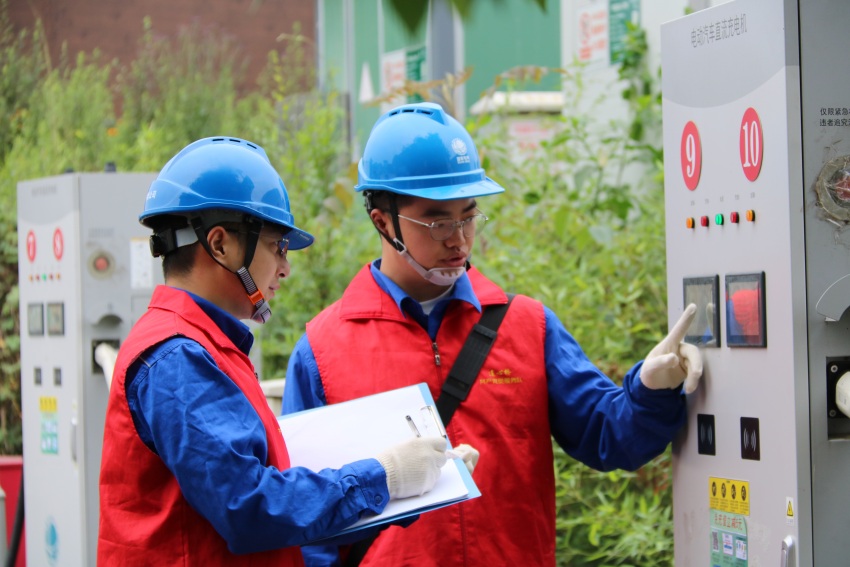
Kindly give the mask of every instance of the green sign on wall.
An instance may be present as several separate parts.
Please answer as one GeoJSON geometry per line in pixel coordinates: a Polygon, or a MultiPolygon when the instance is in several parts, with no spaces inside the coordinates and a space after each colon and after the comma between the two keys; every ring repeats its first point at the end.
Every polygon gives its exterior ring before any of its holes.
{"type": "MultiPolygon", "coordinates": [[[[419,47],[407,49],[405,54],[406,72],[406,78],[411,81],[422,81],[424,77],[424,73],[423,68],[426,61],[426,49],[424,45],[419,47]]],[[[423,102],[423,98],[417,94],[412,94],[407,97],[407,103],[423,102]]]]}
{"type": "Polygon", "coordinates": [[[609,0],[609,41],[610,63],[613,65],[621,63],[623,58],[623,53],[625,49],[625,39],[628,32],[628,24],[639,25],[640,21],[640,0],[609,0]]]}

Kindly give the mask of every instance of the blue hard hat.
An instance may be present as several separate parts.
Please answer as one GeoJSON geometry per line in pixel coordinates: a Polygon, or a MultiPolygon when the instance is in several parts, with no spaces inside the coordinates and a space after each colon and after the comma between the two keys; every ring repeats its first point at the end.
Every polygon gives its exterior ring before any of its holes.
{"type": "Polygon", "coordinates": [[[366,143],[358,168],[358,183],[355,187],[356,191],[379,190],[436,200],[445,200],[484,196],[503,192],[504,188],[486,176],[481,166],[475,145],[465,128],[436,103],[417,103],[400,106],[383,115],[375,124],[366,143]]]}
{"type": "Polygon", "coordinates": [[[216,210],[232,211],[252,216],[291,229],[287,234],[291,250],[303,249],[314,242],[313,236],[295,226],[287,190],[281,178],[270,162],[263,148],[249,141],[230,137],[210,137],[193,142],[170,159],[150,186],[140,221],[147,226],[153,227],[150,221],[160,215],[173,215],[189,217],[202,216],[205,211],[216,210]]]}

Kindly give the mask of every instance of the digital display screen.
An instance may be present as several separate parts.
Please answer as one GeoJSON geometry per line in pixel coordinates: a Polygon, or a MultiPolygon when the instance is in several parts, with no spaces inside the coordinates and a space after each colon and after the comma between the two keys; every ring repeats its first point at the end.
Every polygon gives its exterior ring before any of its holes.
{"type": "Polygon", "coordinates": [[[765,275],[763,271],[759,273],[731,275],[725,276],[726,321],[727,343],[729,347],[766,347],[765,283],[765,275]]]}
{"type": "Polygon", "coordinates": [[[33,303],[27,305],[27,324],[28,334],[31,336],[39,336],[44,334],[44,307],[42,303],[33,303]]]}
{"type": "Polygon", "coordinates": [[[47,303],[47,331],[48,335],[56,336],[60,336],[64,335],[64,303],[47,303]]]}
{"type": "Polygon", "coordinates": [[[685,278],[683,282],[684,307],[692,303],[698,307],[693,321],[687,331],[684,341],[701,347],[720,347],[720,334],[719,311],[717,307],[719,300],[719,276],[685,278]]]}

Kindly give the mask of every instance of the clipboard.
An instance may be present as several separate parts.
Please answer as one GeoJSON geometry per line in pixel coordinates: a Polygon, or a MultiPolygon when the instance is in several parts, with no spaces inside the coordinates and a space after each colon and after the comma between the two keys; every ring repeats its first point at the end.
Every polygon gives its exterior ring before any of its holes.
{"type": "MultiPolygon", "coordinates": [[[[288,450],[291,466],[301,466],[317,471],[327,468],[337,468],[357,460],[372,458],[392,446],[410,439],[418,433],[423,436],[441,436],[446,438],[447,450],[452,448],[427,385],[421,383],[337,404],[324,406],[278,417],[278,421],[288,450]]],[[[396,521],[478,497],[482,495],[460,457],[447,461],[434,488],[424,495],[390,501],[381,514],[365,517],[331,537],[338,536],[396,521]]]]}

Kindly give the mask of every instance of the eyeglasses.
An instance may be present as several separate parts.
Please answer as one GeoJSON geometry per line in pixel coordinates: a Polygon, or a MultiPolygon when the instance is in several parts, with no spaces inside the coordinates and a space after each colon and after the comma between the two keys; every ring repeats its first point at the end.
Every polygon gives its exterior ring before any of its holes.
{"type": "MultiPolygon", "coordinates": [[[[272,241],[276,245],[278,254],[282,257],[285,257],[288,251],[290,244],[290,240],[287,238],[281,238],[272,241]]],[[[241,229],[229,228],[225,228],[226,231],[230,232],[244,235],[248,234],[248,231],[241,229]]],[[[260,233],[260,237],[269,238],[273,239],[275,237],[265,234],[260,233]]]]}
{"type": "Polygon", "coordinates": [[[290,240],[287,238],[280,238],[282,239],[275,240],[274,243],[277,247],[278,253],[281,257],[286,257],[290,243],[290,240]]]}
{"type": "Polygon", "coordinates": [[[430,223],[425,223],[399,214],[398,217],[428,228],[432,239],[436,241],[444,241],[450,239],[457,228],[460,228],[465,238],[470,238],[474,236],[483,229],[488,217],[480,212],[458,222],[452,219],[439,219],[430,223]]]}
{"type": "Polygon", "coordinates": [[[261,237],[270,239],[277,249],[277,253],[282,257],[286,257],[289,247],[291,241],[287,238],[274,238],[278,235],[273,236],[266,234],[260,234],[261,237]]]}

